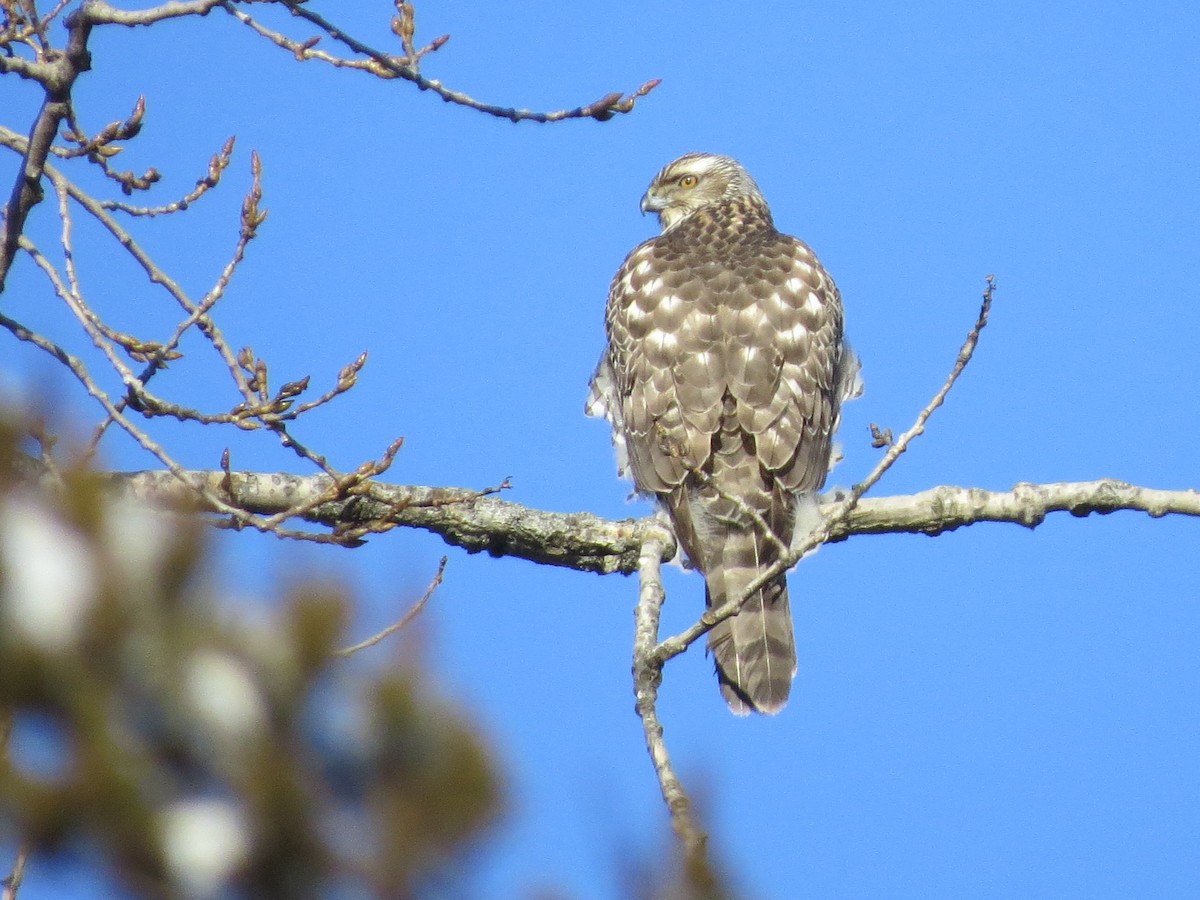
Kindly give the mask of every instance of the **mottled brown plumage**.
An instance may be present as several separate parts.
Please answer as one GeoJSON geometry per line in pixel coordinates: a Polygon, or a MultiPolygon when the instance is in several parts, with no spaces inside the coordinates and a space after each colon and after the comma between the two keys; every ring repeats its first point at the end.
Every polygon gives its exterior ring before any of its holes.
{"type": "MultiPolygon", "coordinates": [[[[843,340],[842,309],[837,287],[805,244],[776,230],[764,199],[748,173],[732,158],[690,153],[664,167],[641,200],[643,210],[657,212],[663,231],[631,252],[612,280],[606,313],[608,344],[596,369],[587,411],[610,420],[622,475],[628,470],[638,491],[655,496],[666,510],[688,560],[705,575],[709,607],[739,596],[793,539],[798,501],[824,486],[841,401],[857,391],[857,363],[843,340]]],[[[797,664],[785,577],[781,575],[746,600],[739,614],[713,628],[708,637],[722,692],[734,713],[775,713],[785,705],[797,664]]]]}

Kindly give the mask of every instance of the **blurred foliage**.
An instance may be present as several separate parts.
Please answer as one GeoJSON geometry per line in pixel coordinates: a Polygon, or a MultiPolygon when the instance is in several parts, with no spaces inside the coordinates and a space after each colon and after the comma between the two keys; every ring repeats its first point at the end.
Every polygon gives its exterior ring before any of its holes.
{"type": "MultiPolygon", "coordinates": [[[[153,897],[446,897],[471,892],[462,863],[503,810],[504,789],[490,747],[455,709],[437,697],[417,659],[377,672],[362,658],[339,656],[352,601],[336,583],[307,582],[260,602],[228,596],[201,517],[185,509],[158,511],[112,494],[103,473],[84,466],[38,463],[50,446],[43,426],[9,416],[0,407],[0,840],[19,839],[33,859],[63,852],[107,866],[110,878],[134,895],[153,897]]],[[[618,895],[649,900],[715,900],[734,896],[708,859],[683,860],[673,840],[668,847],[628,846],[614,858],[618,895]]]]}
{"type": "Polygon", "coordinates": [[[651,854],[635,851],[626,854],[620,864],[622,895],[633,900],[733,900],[738,896],[728,884],[726,875],[713,864],[711,851],[705,854],[688,856],[680,851],[679,845],[672,841],[672,845],[663,854],[651,854]]]}
{"type": "Polygon", "coordinates": [[[351,603],[337,588],[307,585],[243,614],[215,593],[212,557],[198,517],[153,511],[106,495],[102,476],[80,467],[62,472],[62,490],[34,488],[14,470],[26,431],[10,422],[0,425],[0,823],[0,834],[20,834],[33,853],[85,849],[133,893],[152,896],[411,896],[445,891],[455,883],[454,865],[501,812],[503,788],[489,749],[463,718],[429,691],[418,665],[379,673],[337,657],[351,603]]]}

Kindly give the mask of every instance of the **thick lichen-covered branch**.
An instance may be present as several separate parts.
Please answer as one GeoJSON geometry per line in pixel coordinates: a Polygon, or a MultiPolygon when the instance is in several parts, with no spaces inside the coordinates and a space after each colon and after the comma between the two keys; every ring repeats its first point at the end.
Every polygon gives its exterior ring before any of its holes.
{"type": "Polygon", "coordinates": [[[466,550],[527,559],[539,563],[602,573],[635,571],[645,521],[634,519],[610,521],[588,513],[560,513],[537,510],[491,497],[479,490],[370,483],[360,492],[344,499],[308,506],[331,489],[332,479],[323,475],[298,476],[280,473],[193,471],[185,473],[186,485],[166,470],[106,475],[115,489],[128,492],[156,506],[195,503],[193,491],[217,492],[228,503],[257,515],[273,515],[307,507],[303,520],[333,528],[354,529],[377,524],[424,529],[438,534],[448,543],[466,550]]]}
{"type": "MultiPolygon", "coordinates": [[[[307,521],[333,528],[354,528],[377,522],[432,531],[450,544],[474,552],[517,557],[544,564],[600,573],[635,572],[646,529],[658,523],[654,518],[610,520],[584,512],[564,513],[534,509],[471,489],[412,486],[370,483],[364,493],[313,507],[302,516],[307,521]]],[[[1200,517],[1200,492],[1193,490],[1162,490],[1106,479],[1096,481],[1017,485],[1007,492],[944,485],[914,494],[862,499],[848,517],[831,529],[827,544],[866,534],[899,533],[934,535],[985,522],[1037,527],[1051,512],[1068,512],[1077,517],[1131,510],[1155,517],[1174,515],[1200,517]]],[[[274,515],[302,506],[330,490],[330,478],[322,475],[301,476],[278,473],[187,471],[184,478],[192,488],[218,494],[229,504],[259,515],[274,515]]],[[[158,506],[189,500],[187,487],[166,470],[106,475],[113,487],[158,506]]],[[[822,509],[833,511],[840,501],[832,498],[822,509]]],[[[665,556],[674,556],[675,547],[665,546],[665,556]]]]}

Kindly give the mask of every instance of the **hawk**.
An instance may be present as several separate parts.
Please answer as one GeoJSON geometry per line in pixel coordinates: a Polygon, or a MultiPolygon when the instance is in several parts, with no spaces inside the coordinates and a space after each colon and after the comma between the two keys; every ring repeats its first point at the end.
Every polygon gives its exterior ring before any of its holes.
{"type": "MultiPolygon", "coordinates": [[[[593,377],[586,412],[609,420],[621,475],[631,474],[636,490],[659,500],[689,561],[705,577],[707,606],[713,608],[744,595],[751,582],[780,558],[793,539],[799,506],[812,506],[829,470],[841,402],[861,391],[857,361],[843,338],[843,313],[838,289],[807,245],[776,230],[767,204],[750,174],[732,157],[690,152],[658,172],[641,201],[641,209],[658,215],[662,233],[640,244],[626,258],[611,282],[606,311],[607,344],[593,377]]],[[[739,613],[713,627],[707,638],[723,697],[735,714],[776,713],[785,705],[797,665],[785,576],[780,574],[746,599],[739,613]]]]}

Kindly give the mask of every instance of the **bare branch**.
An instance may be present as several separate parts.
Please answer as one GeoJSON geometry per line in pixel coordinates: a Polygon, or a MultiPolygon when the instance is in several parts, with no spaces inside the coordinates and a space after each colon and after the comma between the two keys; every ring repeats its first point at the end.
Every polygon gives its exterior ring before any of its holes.
{"type": "MultiPolygon", "coordinates": [[[[67,368],[76,378],[88,394],[102,406],[117,425],[128,434],[144,449],[160,461],[168,470],[167,476],[182,482],[184,470],[166,452],[160,445],[131,423],[113,403],[105,392],[100,389],[83,363],[54,342],[0,313],[0,326],[6,329],[19,340],[30,343],[47,353],[67,368]]],[[[207,508],[225,513],[238,520],[252,524],[253,520],[242,510],[224,502],[205,486],[190,486],[192,494],[197,495],[207,508]]]]}
{"type": "Polygon", "coordinates": [[[337,650],[336,655],[346,657],[377,644],[389,636],[405,628],[420,613],[442,581],[448,558],[444,555],[440,561],[437,571],[421,597],[404,614],[398,621],[365,640],[348,647],[337,650]]]}
{"type": "Polygon", "coordinates": [[[362,42],[296,0],[277,0],[295,16],[307,21],[361,58],[355,59],[338,57],[315,48],[318,38],[297,41],[264,26],[227,0],[223,5],[225,10],[259,34],[292,54],[299,60],[315,59],[337,67],[358,69],[382,78],[398,78],[415,84],[419,89],[431,91],[445,101],[513,122],[529,121],[541,123],[588,118],[603,122],[618,114],[631,112],[637,100],[651,92],[661,81],[656,79],[647,82],[627,95],[617,92],[609,93],[591,103],[579,107],[548,112],[538,112],[482,102],[462,92],[449,89],[438,80],[425,78],[419,71],[419,63],[422,56],[439,48],[447,40],[447,36],[440,37],[419,51],[411,48],[411,4],[403,3],[398,24],[393,21],[393,29],[401,38],[405,56],[397,56],[379,51],[362,42]]]}
{"type": "Polygon", "coordinates": [[[32,129],[23,154],[24,158],[0,223],[0,294],[2,292],[18,246],[18,241],[30,211],[45,196],[40,181],[59,125],[69,112],[69,102],[66,98],[69,94],[69,84],[60,92],[51,92],[48,87],[46,99],[32,129]],[[63,99],[54,99],[58,95],[63,99]]]}
{"type": "Polygon", "coordinates": [[[50,70],[47,64],[25,59],[21,57],[0,55],[0,74],[16,74],[23,78],[40,82],[47,78],[50,70]]]}
{"type": "MultiPolygon", "coordinates": [[[[442,36],[418,51],[412,45],[413,16],[411,3],[398,3],[399,16],[392,24],[407,53],[401,57],[374,50],[296,0],[272,0],[362,57],[355,60],[343,60],[313,49],[317,39],[297,42],[261,26],[228,0],[172,0],[144,10],[117,9],[103,0],[88,0],[66,18],[67,40],[64,50],[52,53],[45,36],[45,24],[63,9],[60,2],[46,18],[28,22],[21,32],[4,32],[6,46],[15,40],[33,45],[30,38],[36,34],[42,45],[34,61],[8,53],[0,56],[0,74],[14,74],[41,84],[46,98],[34,123],[0,225],[0,294],[3,289],[30,211],[42,200],[41,177],[61,122],[73,120],[71,93],[75,80],[92,66],[88,43],[92,29],[97,25],[148,26],[167,19],[205,15],[219,6],[278,45],[294,53],[299,59],[316,58],[338,65],[362,69],[380,77],[403,79],[452,103],[513,121],[550,122],[578,118],[590,118],[602,121],[632,110],[636,101],[657,87],[658,79],[647,82],[627,96],[615,91],[583,106],[546,113],[484,103],[423,76],[419,70],[420,58],[445,44],[442,36]]],[[[95,138],[87,139],[76,126],[69,135],[80,145],[74,153],[83,154],[103,168],[106,174],[119,182],[125,193],[147,188],[160,177],[152,168],[139,177],[131,172],[111,172],[106,159],[117,151],[107,145],[114,140],[137,133],[143,106],[140,100],[130,121],[113,124],[95,138]]]]}
{"type": "MultiPolygon", "coordinates": [[[[372,482],[352,497],[311,505],[302,517],[307,521],[329,527],[351,528],[385,520],[392,526],[418,528],[434,532],[451,545],[496,556],[509,556],[582,571],[627,574],[637,571],[643,537],[655,518],[607,520],[588,513],[561,513],[534,509],[471,489],[410,486],[372,482]]],[[[861,499],[856,508],[841,521],[831,521],[845,503],[840,497],[826,500],[820,509],[830,521],[826,543],[838,543],[857,536],[883,533],[938,534],[987,521],[1035,527],[1051,512],[1069,512],[1076,517],[1127,510],[1158,517],[1176,515],[1200,518],[1200,492],[1193,490],[1162,490],[1106,479],[1096,481],[1017,485],[1009,492],[945,485],[915,494],[861,499]]],[[[184,471],[187,486],[213,491],[245,511],[260,515],[274,515],[304,506],[326,495],[333,483],[327,476],[215,471],[184,471]]],[[[157,506],[172,506],[187,495],[172,474],[160,471],[106,474],[113,487],[157,506]]],[[[664,547],[664,559],[675,556],[674,543],[664,547]]]]}
{"type": "MultiPolygon", "coordinates": [[[[0,222],[0,294],[3,289],[30,211],[42,200],[41,177],[61,122],[74,122],[70,96],[75,80],[92,66],[87,44],[92,30],[97,25],[147,26],[171,18],[205,15],[218,5],[263,36],[302,59],[317,58],[335,65],[362,69],[383,78],[401,78],[450,102],[515,122],[523,121],[550,122],[583,117],[603,121],[632,110],[637,100],[657,87],[659,80],[648,81],[627,96],[615,91],[583,106],[544,113],[484,103],[423,76],[418,69],[422,57],[443,45],[448,37],[442,36],[417,51],[413,44],[413,4],[397,2],[398,15],[391,25],[406,51],[403,57],[380,52],[351,36],[296,0],[273,0],[351,50],[360,59],[341,59],[314,49],[317,37],[299,43],[259,24],[228,0],[172,0],[144,10],[122,10],[102,0],[88,0],[66,18],[67,44],[61,52],[51,53],[45,30],[46,24],[60,13],[65,3],[59,1],[49,15],[38,20],[34,14],[21,30],[7,30],[2,34],[7,47],[14,41],[34,45],[31,39],[35,34],[42,45],[34,61],[8,53],[0,56],[0,75],[12,73],[41,84],[46,97],[22,153],[24,157],[0,222]]],[[[106,160],[120,149],[108,146],[112,141],[134,136],[139,128],[144,104],[140,99],[131,118],[123,123],[113,123],[94,138],[88,138],[74,125],[68,136],[80,146],[66,155],[85,155],[119,183],[126,194],[149,188],[160,176],[154,168],[141,175],[112,171],[106,160]]]]}
{"type": "Polygon", "coordinates": [[[987,325],[997,281],[993,275],[987,275],[980,308],[975,324],[969,332],[950,372],[942,386],[927,405],[921,411],[912,427],[889,445],[887,452],[868,476],[852,489],[850,498],[847,502],[847,513],[852,510],[855,503],[870,489],[907,449],[912,440],[924,433],[925,424],[935,410],[939,408],[973,356],[983,329],[987,325]]]}
{"type": "Polygon", "coordinates": [[[45,31],[48,24],[58,18],[70,1],[71,0],[57,0],[54,6],[49,12],[42,16],[33,25],[34,29],[39,36],[42,42],[43,48],[47,46],[45,39],[45,31]]]}
{"type": "Polygon", "coordinates": [[[280,420],[293,420],[304,413],[310,410],[326,404],[355,386],[358,376],[367,360],[368,355],[366,350],[353,361],[345,366],[340,370],[334,387],[315,399],[298,405],[279,416],[280,420]]]}
{"type": "MultiPolygon", "coordinates": [[[[97,201],[83,192],[51,165],[43,168],[58,195],[66,276],[65,280],[35,245],[20,235],[17,240],[49,279],[52,289],[68,306],[81,326],[115,371],[126,389],[125,399],[117,401],[107,396],[81,361],[63,352],[56,343],[10,320],[0,320],[15,336],[45,350],[67,367],[104,409],[108,417],[94,432],[92,451],[109,424],[115,422],[173,472],[181,470],[158,444],[121,414],[129,407],[148,417],[160,416],[208,424],[230,424],[243,429],[265,428],[275,433],[283,445],[318,467],[333,480],[327,490],[312,505],[346,499],[389,468],[401,443],[395,442],[380,460],[365,463],[349,474],[338,473],[323,456],[308,448],[287,431],[286,422],[352,389],[365,360],[364,354],[342,369],[332,390],[314,400],[296,407],[296,399],[308,389],[308,376],[284,384],[272,397],[269,389],[267,365],[248,348],[235,355],[208,313],[223,295],[267,213],[261,209],[261,166],[256,153],[251,155],[252,182],[242,205],[239,238],[230,259],[211,290],[196,304],[157,266],[97,201]],[[100,222],[143,267],[153,282],[162,285],[188,314],[166,343],[142,340],[115,330],[102,321],[83,299],[72,252],[72,218],[69,200],[73,200],[100,222]],[[242,399],[231,411],[207,414],[162,400],[146,390],[146,383],[167,361],[178,356],[176,348],[184,333],[194,325],[224,360],[242,399]],[[135,359],[149,362],[142,374],[135,375],[120,356],[118,346],[135,359]]],[[[225,524],[239,529],[247,526],[289,537],[353,545],[360,539],[348,529],[331,534],[289,531],[282,527],[286,521],[304,515],[309,507],[286,509],[264,520],[223,502],[221,492],[204,494],[203,505],[229,517],[225,524]]],[[[20,151],[28,149],[28,141],[0,127],[0,142],[20,151]]],[[[227,143],[222,156],[214,157],[210,172],[223,170],[231,146],[227,143]]],[[[103,135],[124,133],[133,127],[128,122],[105,129],[103,135]]]]}
{"type": "Polygon", "coordinates": [[[663,736],[663,729],[657,714],[657,696],[662,677],[662,661],[656,653],[661,609],[665,594],[661,583],[660,566],[665,551],[673,542],[670,534],[660,523],[648,527],[644,532],[638,558],[639,594],[635,614],[635,634],[632,666],[636,711],[642,723],[646,743],[665,804],[669,811],[673,830],[680,841],[689,860],[705,857],[707,836],[694,816],[691,802],[672,766],[663,736]]]}
{"type": "Polygon", "coordinates": [[[229,164],[235,144],[235,138],[231,136],[226,141],[221,150],[212,156],[206,175],[197,180],[195,188],[179,200],[156,207],[138,207],[111,200],[101,201],[100,206],[105,209],[121,211],[133,216],[153,217],[185,210],[194,202],[218,184],[222,174],[229,164]]]}
{"type": "Polygon", "coordinates": [[[196,15],[203,16],[208,14],[213,8],[222,4],[223,0],[170,0],[157,6],[141,10],[126,10],[115,8],[102,0],[90,0],[67,20],[68,27],[75,27],[76,16],[92,25],[116,24],[129,27],[150,25],[168,19],[196,15]]]}
{"type": "MultiPolygon", "coordinates": [[[[132,385],[135,379],[132,373],[117,355],[112,344],[116,334],[101,322],[92,310],[86,306],[77,292],[78,283],[73,270],[68,264],[69,286],[61,281],[56,270],[32,242],[22,236],[19,240],[19,246],[28,253],[50,281],[56,294],[65,302],[93,343],[103,354],[125,383],[132,385]]],[[[63,215],[63,243],[70,261],[69,217],[63,215]]]]}
{"type": "Polygon", "coordinates": [[[1072,516],[1107,515],[1119,511],[1143,512],[1154,518],[1172,515],[1200,517],[1200,493],[1195,490],[1166,490],[1137,486],[1113,479],[1101,479],[1096,481],[1040,484],[1021,483],[1006,492],[951,486],[940,486],[915,494],[862,500],[848,518],[831,530],[827,543],[841,542],[853,536],[886,533],[908,533],[934,536],[963,527],[986,522],[1016,524],[1032,529],[1041,524],[1050,512],[1069,512],[1072,516]]]}
{"type": "MultiPolygon", "coordinates": [[[[143,270],[150,281],[163,287],[186,313],[196,316],[196,323],[203,334],[219,353],[244,399],[253,403],[254,396],[237,364],[237,360],[214,321],[208,316],[203,302],[198,305],[191,300],[177,282],[160,269],[149,255],[100,203],[75,185],[53,166],[45,163],[44,172],[57,186],[61,186],[73,200],[96,219],[130,254],[143,270]]],[[[28,140],[0,125],[0,143],[23,153],[27,152],[28,140]]],[[[247,238],[243,235],[239,242],[239,248],[243,247],[247,238]]]]}
{"type": "MultiPolygon", "coordinates": [[[[557,513],[540,511],[491,497],[479,490],[392,485],[372,482],[353,496],[330,502],[324,500],[334,481],[325,475],[302,476],[278,473],[223,472],[219,470],[187,472],[187,489],[166,471],[106,474],[115,490],[126,492],[152,505],[170,507],[189,500],[192,489],[214,492],[250,514],[274,515],[317,503],[303,514],[304,520],[330,527],[364,526],[385,521],[392,527],[416,527],[437,533],[448,543],[475,552],[528,559],[535,562],[600,573],[636,571],[642,533],[649,520],[608,521],[587,513],[557,513]]],[[[667,555],[675,554],[671,544],[667,555]]]]}
{"type": "Polygon", "coordinates": [[[93,137],[88,137],[78,122],[74,110],[69,110],[66,118],[70,128],[61,135],[77,147],[55,154],[67,159],[86,157],[88,161],[98,166],[106,177],[119,184],[124,194],[130,195],[136,190],[147,190],[160,180],[161,174],[152,167],[140,176],[129,170],[118,172],[111,167],[110,161],[124,149],[115,142],[130,140],[140,133],[145,113],[145,97],[140,95],[129,118],[122,121],[111,122],[93,137]]]}
{"type": "Polygon", "coordinates": [[[19,847],[9,875],[0,882],[0,900],[16,900],[19,889],[23,881],[24,873],[29,854],[29,848],[23,844],[19,847]]]}

